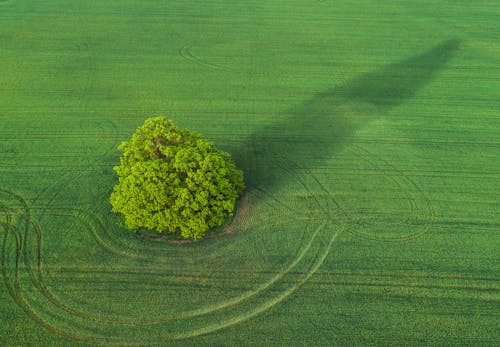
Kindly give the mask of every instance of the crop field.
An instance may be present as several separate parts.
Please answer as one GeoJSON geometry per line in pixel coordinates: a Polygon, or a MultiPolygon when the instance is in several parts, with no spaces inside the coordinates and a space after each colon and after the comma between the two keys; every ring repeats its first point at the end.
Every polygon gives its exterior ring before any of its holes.
{"type": "Polygon", "coordinates": [[[151,0],[69,1],[4,0],[0,2],[0,346],[300,346],[435,345],[500,346],[500,6],[498,1],[390,1],[151,0]],[[121,217],[112,213],[108,198],[118,179],[112,168],[119,163],[118,145],[149,117],[165,115],[181,126],[200,133],[230,154],[244,174],[247,187],[232,221],[220,232],[193,243],[151,240],[124,228],[121,217]]]}

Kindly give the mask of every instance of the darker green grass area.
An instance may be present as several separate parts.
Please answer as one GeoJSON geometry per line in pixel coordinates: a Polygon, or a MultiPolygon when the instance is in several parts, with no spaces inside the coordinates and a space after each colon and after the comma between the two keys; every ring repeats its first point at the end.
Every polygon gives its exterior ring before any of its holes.
{"type": "Polygon", "coordinates": [[[286,185],[288,179],[293,179],[293,172],[308,167],[321,166],[323,161],[330,159],[348,143],[358,130],[368,126],[376,119],[386,117],[387,112],[409,99],[434,79],[459,48],[460,39],[450,39],[439,44],[422,53],[395,63],[389,64],[374,72],[368,73],[347,81],[338,87],[319,93],[303,103],[287,111],[280,122],[271,123],[262,128],[258,127],[252,135],[234,153],[238,164],[246,174],[246,179],[250,185],[265,185],[265,189],[277,189],[280,184],[286,185]],[[282,175],[283,168],[275,165],[277,159],[290,164],[287,168],[288,175],[282,175]]]}
{"type": "Polygon", "coordinates": [[[390,64],[377,71],[363,75],[347,83],[331,94],[340,94],[348,100],[365,102],[382,107],[381,113],[386,108],[398,106],[403,103],[409,98],[413,97],[421,89],[431,82],[453,57],[460,47],[460,39],[457,38],[444,41],[422,53],[399,62],[390,64]]]}
{"type": "Polygon", "coordinates": [[[500,315],[499,213],[500,169],[499,75],[500,57],[499,5],[491,1],[414,3],[399,0],[323,1],[212,0],[150,1],[122,0],[88,2],[8,0],[0,6],[0,346],[128,346],[407,345],[492,346],[498,341],[497,322],[500,315]],[[118,215],[113,214],[108,199],[117,178],[112,169],[119,161],[118,143],[127,139],[147,117],[167,115],[178,125],[200,133],[233,156],[245,175],[248,187],[227,232],[195,243],[158,242],[125,229],[118,215]]]}

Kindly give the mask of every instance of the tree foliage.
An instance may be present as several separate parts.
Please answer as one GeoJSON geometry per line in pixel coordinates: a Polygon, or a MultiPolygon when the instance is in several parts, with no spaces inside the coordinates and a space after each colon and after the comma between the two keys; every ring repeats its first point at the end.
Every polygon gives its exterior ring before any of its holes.
{"type": "Polygon", "coordinates": [[[124,142],[118,147],[123,153],[120,159],[120,165],[114,168],[119,177],[119,181],[109,199],[115,212],[123,213],[128,228],[143,228],[172,233],[179,231],[184,238],[200,239],[211,228],[222,224],[225,218],[233,213],[238,195],[244,189],[243,174],[236,167],[228,153],[219,150],[210,142],[204,139],[200,134],[177,127],[173,122],[162,117],[147,119],[144,124],[137,129],[130,141],[124,142]]]}

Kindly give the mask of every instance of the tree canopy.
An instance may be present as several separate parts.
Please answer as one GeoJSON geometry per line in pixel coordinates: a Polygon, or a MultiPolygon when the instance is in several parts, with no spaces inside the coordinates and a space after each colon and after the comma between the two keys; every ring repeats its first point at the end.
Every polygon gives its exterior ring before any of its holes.
{"type": "Polygon", "coordinates": [[[206,140],[198,133],[188,131],[177,126],[171,121],[163,117],[155,117],[147,120],[138,128],[129,141],[122,142],[118,148],[123,152],[119,165],[114,168],[120,179],[110,197],[113,211],[123,214],[127,228],[147,228],[158,232],[181,233],[183,238],[201,239],[210,228],[221,225],[227,216],[233,213],[238,196],[244,188],[243,175],[236,167],[229,154],[217,149],[214,144],[206,140]]]}

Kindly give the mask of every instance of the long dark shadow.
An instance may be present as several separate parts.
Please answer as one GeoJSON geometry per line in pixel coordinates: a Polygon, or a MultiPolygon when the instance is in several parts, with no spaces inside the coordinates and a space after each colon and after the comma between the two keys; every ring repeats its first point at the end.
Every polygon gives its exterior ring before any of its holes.
{"type": "Polygon", "coordinates": [[[418,55],[386,66],[377,71],[365,74],[349,81],[340,86],[316,95],[309,100],[287,112],[284,120],[257,130],[249,136],[233,154],[237,165],[245,172],[245,179],[249,187],[257,186],[267,190],[273,190],[278,188],[294,175],[294,171],[302,167],[315,167],[331,157],[350,141],[357,130],[380,117],[389,110],[415,95],[419,90],[432,81],[459,48],[460,40],[454,39],[445,41],[418,55]],[[291,165],[286,165],[286,175],[283,170],[283,164],[288,161],[291,165]]]}

